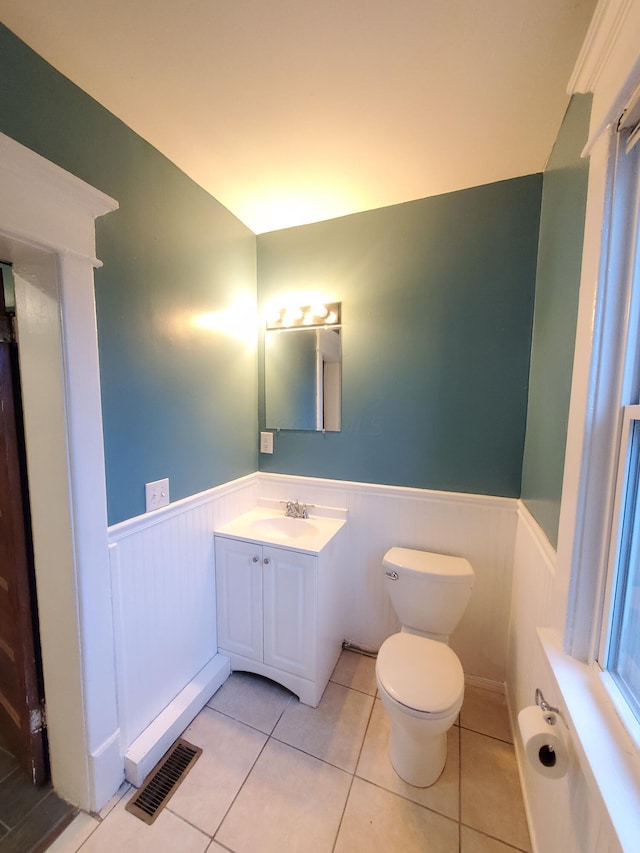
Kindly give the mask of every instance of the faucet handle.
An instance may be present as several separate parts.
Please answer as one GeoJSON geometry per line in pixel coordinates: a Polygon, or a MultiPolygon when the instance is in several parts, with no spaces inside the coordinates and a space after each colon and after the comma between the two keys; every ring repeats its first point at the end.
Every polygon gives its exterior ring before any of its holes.
{"type": "Polygon", "coordinates": [[[299,500],[293,501],[287,501],[281,500],[280,503],[285,505],[285,515],[290,517],[308,519],[308,508],[314,508],[314,505],[308,504],[300,504],[299,500]]]}
{"type": "Polygon", "coordinates": [[[296,508],[293,502],[289,500],[287,501],[282,501],[281,499],[280,503],[285,504],[285,515],[295,517],[296,508]]]}

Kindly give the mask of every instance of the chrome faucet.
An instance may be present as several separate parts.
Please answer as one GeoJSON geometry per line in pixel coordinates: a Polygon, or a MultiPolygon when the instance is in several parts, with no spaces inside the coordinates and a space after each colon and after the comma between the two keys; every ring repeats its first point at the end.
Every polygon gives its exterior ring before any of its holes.
{"type": "Polygon", "coordinates": [[[291,501],[286,501],[285,517],[308,519],[308,506],[305,504],[300,504],[297,499],[295,502],[291,501]]]}

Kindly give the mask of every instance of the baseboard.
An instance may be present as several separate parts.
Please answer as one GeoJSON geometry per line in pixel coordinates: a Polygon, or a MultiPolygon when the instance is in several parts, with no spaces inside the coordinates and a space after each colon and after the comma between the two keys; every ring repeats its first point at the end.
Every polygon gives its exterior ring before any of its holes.
{"type": "Polygon", "coordinates": [[[102,744],[95,750],[91,752],[89,757],[90,789],[90,804],[80,804],[86,811],[98,812],[108,801],[121,784],[123,780],[123,763],[120,745],[120,730],[118,729],[102,744]]]}
{"type": "Polygon", "coordinates": [[[467,685],[486,689],[497,693],[504,694],[505,692],[505,687],[504,683],[495,681],[488,679],[471,675],[465,674],[464,680],[467,685]]]}
{"type": "Polygon", "coordinates": [[[191,681],[142,733],[130,746],[125,755],[125,779],[135,786],[140,787],[145,778],[162,757],[176,739],[185,729],[230,674],[230,666],[229,659],[218,653],[191,681]]]}
{"type": "Polygon", "coordinates": [[[524,761],[526,760],[522,749],[522,742],[518,726],[517,715],[512,706],[509,690],[505,684],[505,692],[507,704],[507,708],[513,736],[515,759],[528,829],[532,849],[532,853],[538,853],[539,850],[533,817],[533,813],[529,796],[529,789],[527,785],[524,770],[524,761]]]}

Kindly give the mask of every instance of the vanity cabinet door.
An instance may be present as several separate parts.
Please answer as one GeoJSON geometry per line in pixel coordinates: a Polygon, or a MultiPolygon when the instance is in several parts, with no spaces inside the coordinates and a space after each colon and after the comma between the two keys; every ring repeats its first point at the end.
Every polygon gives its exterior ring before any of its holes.
{"type": "Polygon", "coordinates": [[[263,546],[264,655],[264,662],[281,670],[311,679],[315,678],[317,557],[283,549],[263,546]]]}
{"type": "Polygon", "coordinates": [[[258,545],[241,541],[217,537],[215,541],[218,648],[259,661],[263,660],[263,639],[262,616],[263,600],[262,577],[262,548],[258,545]]]}

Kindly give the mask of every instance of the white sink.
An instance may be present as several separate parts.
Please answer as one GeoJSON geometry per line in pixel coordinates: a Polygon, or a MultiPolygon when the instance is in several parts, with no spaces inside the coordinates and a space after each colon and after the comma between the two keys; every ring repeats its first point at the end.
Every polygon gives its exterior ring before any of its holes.
{"type": "Polygon", "coordinates": [[[319,531],[317,527],[312,520],[282,516],[277,516],[257,519],[249,525],[250,529],[259,537],[263,535],[276,536],[281,535],[289,539],[297,539],[301,537],[315,536],[319,531]]]}
{"type": "Polygon", "coordinates": [[[308,519],[298,519],[289,517],[269,507],[260,506],[215,529],[215,534],[270,544],[311,553],[319,553],[323,548],[345,523],[345,519],[318,515],[308,519]]]}

